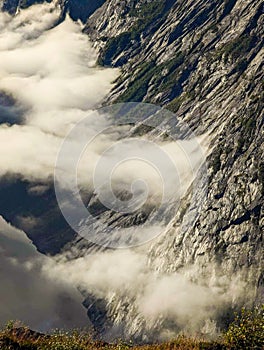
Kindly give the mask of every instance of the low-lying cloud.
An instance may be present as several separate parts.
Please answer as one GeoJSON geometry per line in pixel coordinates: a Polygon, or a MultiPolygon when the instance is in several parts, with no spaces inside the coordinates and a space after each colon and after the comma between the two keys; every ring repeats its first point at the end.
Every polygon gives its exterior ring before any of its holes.
{"type": "MultiPolygon", "coordinates": [[[[129,330],[126,335],[131,337],[139,324],[151,333],[154,328],[163,336],[163,332],[172,331],[162,320],[168,320],[182,329],[188,329],[195,332],[206,326],[205,321],[213,322],[218,308],[240,296],[243,283],[224,281],[220,288],[211,283],[211,278],[194,283],[190,277],[196,271],[191,268],[178,273],[164,274],[152,270],[148,260],[148,245],[135,250],[106,251],[81,257],[60,256],[55,259],[45,258],[36,251],[24,233],[11,227],[1,218],[0,225],[0,270],[1,288],[0,323],[17,318],[42,331],[56,327],[76,327],[88,323],[81,305],[82,299],[76,288],[106,300],[108,316],[113,319],[116,311],[125,300],[130,304],[122,320],[116,320],[116,326],[129,330]],[[129,327],[134,321],[136,325],[129,327]]],[[[59,11],[52,3],[33,6],[14,17],[0,12],[0,91],[14,100],[13,109],[5,107],[5,123],[0,124],[0,175],[14,174],[35,182],[31,190],[38,195],[45,193],[45,184],[53,175],[58,151],[65,136],[79,121],[88,116],[88,128],[80,131],[87,136],[108,125],[107,119],[91,110],[96,108],[111,88],[112,81],[117,77],[118,71],[114,69],[99,68],[96,64],[97,55],[86,36],[82,33],[80,24],[72,22],[69,18],[57,26],[59,11]]],[[[159,172],[138,158],[121,164],[119,168],[113,168],[114,183],[126,186],[141,178],[147,183],[154,202],[159,198],[164,180],[171,190],[171,201],[175,195],[177,200],[184,195],[201,163],[198,153],[187,140],[185,146],[193,156],[191,167],[176,141],[161,142],[160,138],[157,143],[163,152],[167,153],[178,170],[181,183],[178,187],[174,173],[163,167],[166,176],[160,179],[159,172]]],[[[101,154],[122,137],[118,130],[98,136],[83,155],[84,165],[80,167],[81,184],[92,188],[93,170],[98,163],[101,154]]],[[[141,154],[140,142],[138,147],[126,146],[121,151],[109,153],[104,161],[104,165],[116,163],[132,151],[141,154]]],[[[164,229],[157,226],[137,228],[137,234],[153,237],[153,231],[164,229]]],[[[18,218],[25,228],[39,223],[36,217],[18,218]]],[[[156,151],[147,145],[143,150],[151,159],[156,151]]],[[[67,182],[67,168],[62,168],[63,180],[67,182]]],[[[70,151],[64,165],[72,158],[70,151]]],[[[77,140],[72,140],[73,150],[77,140]]]]}
{"type": "MultiPolygon", "coordinates": [[[[116,70],[96,68],[96,53],[92,48],[87,36],[83,35],[81,26],[67,18],[61,25],[56,25],[60,14],[54,3],[40,5],[35,5],[13,17],[5,13],[0,13],[0,83],[1,105],[0,145],[1,149],[0,162],[0,175],[13,174],[34,181],[34,191],[39,195],[45,188],[45,183],[53,174],[56,157],[61,141],[73,124],[85,116],[88,110],[95,107],[110,89],[112,80],[116,77],[116,70]],[[40,179],[43,180],[40,188],[35,182],[40,179]]],[[[49,330],[56,327],[73,328],[89,324],[80,294],[75,287],[57,279],[50,279],[42,273],[43,266],[47,264],[49,259],[39,254],[23,232],[11,227],[1,217],[0,226],[0,295],[1,299],[0,312],[0,324],[4,323],[11,319],[19,319],[34,329],[49,330]]],[[[38,223],[36,218],[23,223],[25,227],[38,223]]]]}
{"type": "Polygon", "coordinates": [[[36,5],[26,10],[21,11],[16,17],[12,17],[5,13],[0,13],[1,20],[0,33],[1,40],[0,51],[1,56],[0,69],[1,76],[0,83],[0,90],[14,98],[19,106],[24,106],[23,125],[1,124],[0,129],[0,146],[2,150],[0,160],[0,175],[8,172],[21,174],[26,178],[46,179],[53,174],[56,157],[60,145],[63,138],[75,123],[86,116],[88,110],[95,107],[111,88],[111,83],[116,76],[116,71],[112,69],[104,69],[96,67],[96,53],[92,48],[87,36],[82,34],[80,25],[67,18],[64,22],[55,27],[59,14],[58,9],[52,4],[36,5]]]}
{"type": "Polygon", "coordinates": [[[2,326],[10,320],[17,320],[22,322],[30,327],[43,331],[48,331],[57,327],[62,328],[88,327],[89,324],[87,319],[85,310],[82,304],[82,298],[76,287],[65,280],[52,279],[42,272],[44,266],[50,264],[49,258],[39,254],[24,232],[14,228],[8,224],[0,216],[0,282],[1,280],[0,295],[1,302],[0,311],[0,325],[2,326]]]}
{"type": "MultiPolygon", "coordinates": [[[[218,265],[207,267],[207,273],[202,276],[194,266],[186,267],[177,272],[163,273],[153,270],[147,258],[145,246],[134,250],[120,250],[94,253],[83,257],[68,260],[69,256],[57,256],[56,261],[50,261],[51,265],[45,265],[43,271],[51,279],[59,277],[63,280],[71,281],[72,285],[78,285],[80,289],[97,298],[105,300],[108,318],[114,322],[112,326],[104,335],[108,341],[115,337],[122,336],[128,339],[136,336],[145,334],[145,340],[163,339],[175,336],[182,331],[191,334],[201,334],[212,337],[217,336],[219,331],[223,326],[221,317],[225,314],[225,310],[230,310],[233,306],[245,301],[244,296],[245,284],[242,277],[239,273],[233,275],[231,279],[225,276],[218,265]],[[127,310],[122,312],[122,305],[128,305],[127,310]]],[[[251,301],[252,295],[248,294],[246,300],[251,301]]]]}

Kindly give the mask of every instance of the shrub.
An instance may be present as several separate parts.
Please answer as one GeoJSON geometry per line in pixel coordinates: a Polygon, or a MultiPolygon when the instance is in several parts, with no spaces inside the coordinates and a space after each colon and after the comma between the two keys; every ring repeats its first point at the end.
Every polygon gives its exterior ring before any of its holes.
{"type": "Polygon", "coordinates": [[[221,58],[224,54],[224,62],[227,63],[229,57],[234,62],[240,59],[244,59],[244,62],[239,62],[239,67],[237,68],[241,69],[242,64],[244,68],[245,64],[246,65],[245,59],[244,58],[249,51],[255,46],[257,42],[257,38],[255,36],[245,35],[247,34],[240,36],[224,44],[221,48],[217,50],[216,55],[216,57],[221,58]]]}
{"type": "Polygon", "coordinates": [[[106,43],[105,47],[100,54],[98,61],[98,64],[103,65],[111,65],[113,60],[120,54],[126,50],[130,48],[134,41],[139,43],[141,34],[152,27],[162,16],[165,10],[166,1],[162,0],[163,1],[159,0],[141,4],[140,8],[131,8],[129,15],[136,18],[135,22],[131,28],[127,31],[122,33],[115,37],[107,38],[109,39],[103,38],[106,43]]]}
{"type": "Polygon", "coordinates": [[[120,95],[116,102],[126,102],[128,101],[141,102],[144,98],[147,93],[150,81],[157,87],[157,92],[163,92],[170,89],[178,83],[177,76],[176,72],[179,66],[183,63],[184,57],[183,53],[180,51],[175,54],[173,58],[158,65],[156,64],[155,60],[150,60],[152,61],[142,63],[132,82],[129,83],[124,93],[120,95]],[[166,73],[164,76],[161,72],[166,69],[166,73]]]}
{"type": "Polygon", "coordinates": [[[131,343],[127,344],[121,341],[117,343],[107,343],[98,340],[94,340],[92,336],[84,332],[75,331],[69,332],[58,331],[50,335],[46,335],[32,331],[25,327],[13,328],[13,322],[10,322],[8,327],[0,331],[0,350],[7,350],[18,349],[25,350],[130,350],[191,350],[231,350],[235,349],[256,350],[264,350],[264,306],[261,308],[255,308],[251,310],[242,309],[240,313],[236,315],[234,320],[230,325],[226,333],[222,336],[215,340],[205,340],[198,337],[194,338],[180,335],[173,340],[168,342],[159,343],[144,345],[134,345],[131,343]]]}
{"type": "Polygon", "coordinates": [[[103,65],[111,65],[112,60],[117,57],[120,53],[129,48],[131,41],[131,33],[129,32],[124,32],[119,35],[115,37],[111,38],[108,39],[106,45],[104,49],[101,53],[98,59],[98,64],[103,65]]]}
{"type": "Polygon", "coordinates": [[[234,321],[230,325],[225,335],[225,339],[227,344],[230,349],[248,349],[260,350],[264,348],[264,306],[261,308],[257,308],[257,307],[252,310],[247,310],[243,308],[240,314],[237,314],[234,321]]]}

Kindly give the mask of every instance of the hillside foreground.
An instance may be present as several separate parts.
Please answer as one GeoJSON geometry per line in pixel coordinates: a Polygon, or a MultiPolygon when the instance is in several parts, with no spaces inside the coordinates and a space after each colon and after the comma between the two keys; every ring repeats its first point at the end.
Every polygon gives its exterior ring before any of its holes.
{"type": "Polygon", "coordinates": [[[209,341],[199,338],[191,338],[180,334],[176,339],[170,341],[157,344],[134,345],[131,343],[120,342],[112,343],[107,343],[103,341],[93,339],[93,337],[85,332],[79,331],[66,332],[62,331],[54,331],[54,333],[48,335],[33,331],[26,327],[22,326],[18,327],[15,322],[9,322],[0,332],[0,350],[7,350],[71,350],[169,350],[184,350],[191,349],[196,350],[200,349],[217,350],[245,349],[264,350],[264,306],[250,310],[243,309],[240,313],[235,315],[234,321],[230,325],[226,332],[221,335],[218,339],[209,341]]]}

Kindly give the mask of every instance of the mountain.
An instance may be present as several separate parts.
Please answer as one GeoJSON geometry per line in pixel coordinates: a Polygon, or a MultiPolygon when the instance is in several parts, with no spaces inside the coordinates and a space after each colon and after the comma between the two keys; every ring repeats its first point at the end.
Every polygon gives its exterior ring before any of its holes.
{"type": "MultiPolygon", "coordinates": [[[[61,6],[62,10],[62,16],[64,17],[66,13],[69,13],[71,17],[75,20],[79,20],[85,22],[91,14],[103,4],[105,0],[84,0],[80,1],[74,0],[58,0],[57,3],[61,6]]],[[[14,14],[20,9],[24,9],[34,4],[38,4],[46,2],[52,2],[52,0],[3,0],[2,9],[10,13],[10,14],[14,14]]]]}
{"type": "Polygon", "coordinates": [[[68,12],[69,12],[70,15],[72,19],[76,20],[80,19],[81,21],[85,22],[92,13],[101,6],[102,6],[105,1],[106,0],[84,0],[80,1],[76,0],[61,0],[61,5],[63,9],[64,14],[68,12]]]}
{"type": "MultiPolygon", "coordinates": [[[[46,1],[44,0],[37,0],[39,1],[33,0],[3,0],[2,7],[3,11],[6,11],[10,13],[10,14],[14,14],[20,9],[26,8],[36,3],[42,3],[46,1]]],[[[49,2],[51,2],[50,0],[49,2]]]]}
{"type": "MultiPolygon", "coordinates": [[[[203,270],[205,266],[216,264],[230,278],[236,271],[243,271],[245,280],[253,283],[256,287],[257,298],[263,300],[264,277],[263,272],[263,196],[264,192],[263,171],[264,131],[263,96],[263,3],[259,1],[238,1],[232,0],[220,1],[126,1],[120,2],[113,0],[107,2],[88,19],[85,30],[99,50],[99,63],[115,67],[121,67],[121,75],[106,102],[142,101],[162,105],[174,112],[176,117],[187,122],[197,135],[209,132],[210,138],[209,153],[207,159],[209,182],[209,190],[199,214],[194,220],[191,227],[182,223],[188,222],[188,210],[185,205],[181,207],[166,235],[152,245],[150,252],[151,262],[158,271],[176,271],[186,265],[194,264],[203,270]]],[[[133,317],[129,312],[126,316],[126,322],[133,317]]],[[[188,203],[188,197],[184,200],[188,203]]]]}
{"type": "MultiPolygon", "coordinates": [[[[152,269],[161,275],[180,271],[189,266],[195,266],[194,281],[206,276],[217,278],[226,277],[228,281],[235,280],[238,274],[243,281],[245,289],[253,290],[253,301],[260,303],[264,301],[263,244],[264,214],[264,172],[263,55],[264,25],[263,2],[259,0],[184,1],[168,0],[151,1],[143,0],[109,0],[97,2],[60,1],[63,16],[68,10],[73,19],[80,18],[85,24],[84,31],[91,39],[98,53],[98,64],[107,67],[118,67],[121,72],[112,90],[105,99],[104,104],[133,101],[150,103],[164,107],[173,112],[178,120],[186,122],[198,137],[206,136],[208,140],[206,162],[207,166],[208,191],[200,209],[195,212],[195,205],[190,205],[192,196],[188,191],[182,200],[179,210],[162,235],[148,247],[148,262],[152,269]]],[[[163,314],[149,330],[143,317],[138,313],[132,296],[126,295],[126,291],[119,291],[102,298],[88,293],[85,303],[90,318],[98,330],[105,333],[114,326],[124,336],[140,339],[155,338],[155,332],[166,323],[165,328],[171,330],[176,325],[163,314]]],[[[47,199],[41,197],[37,206],[33,203],[29,193],[25,189],[27,185],[24,180],[17,180],[10,187],[19,186],[24,203],[19,208],[13,204],[7,205],[4,199],[0,204],[3,215],[13,223],[17,224],[16,217],[25,211],[44,211],[41,215],[45,226],[29,235],[40,251],[53,254],[59,252],[64,245],[76,238],[75,233],[70,230],[59,213],[55,209],[55,197],[52,187],[47,196],[49,203],[48,209],[41,203],[47,199]],[[44,229],[50,233],[52,244],[38,232],[44,229]],[[55,246],[57,225],[60,233],[60,242],[55,246]]],[[[116,218],[116,222],[133,227],[135,221],[121,215],[116,218]]],[[[17,4],[12,0],[4,2],[4,9],[14,12],[17,4]]],[[[99,207],[98,215],[103,213],[106,221],[112,214],[99,207]]],[[[198,204],[200,194],[198,187],[194,191],[198,204]]],[[[6,198],[5,186],[1,186],[2,198],[6,198]]],[[[86,247],[82,239],[78,243],[81,248],[86,247]]],[[[97,201],[96,197],[91,197],[91,206],[97,201]]],[[[222,318],[227,318],[223,311],[222,318]]]]}
{"type": "MultiPolygon", "coordinates": [[[[186,259],[204,260],[208,253],[213,260],[218,254],[230,270],[239,266],[258,266],[262,258],[261,247],[263,228],[263,96],[263,5],[261,1],[240,2],[236,1],[209,2],[205,1],[198,2],[162,1],[157,2],[137,1],[125,1],[121,3],[113,0],[105,3],[88,21],[85,29],[100,50],[99,62],[113,66],[122,66],[122,73],[107,100],[111,102],[122,101],[142,101],[163,105],[174,112],[177,117],[187,122],[198,135],[208,131],[210,135],[210,154],[207,159],[210,179],[210,189],[202,211],[190,232],[181,232],[182,243],[175,245],[170,262],[174,264],[178,250],[186,249],[186,259]],[[195,241],[196,251],[188,252],[187,246],[195,241]]],[[[179,219],[175,217],[175,227],[181,224],[179,219]]],[[[171,243],[176,239],[171,231],[171,243]]]]}

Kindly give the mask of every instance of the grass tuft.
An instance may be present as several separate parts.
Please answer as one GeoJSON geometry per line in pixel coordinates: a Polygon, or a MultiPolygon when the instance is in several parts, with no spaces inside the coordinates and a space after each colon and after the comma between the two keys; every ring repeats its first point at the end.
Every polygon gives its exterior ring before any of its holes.
{"type": "Polygon", "coordinates": [[[110,344],[102,341],[96,340],[90,335],[84,332],[76,331],[69,332],[57,331],[50,335],[47,335],[35,332],[26,327],[20,326],[16,326],[16,322],[10,321],[0,333],[0,349],[3,350],[131,350],[225,350],[245,349],[250,350],[264,350],[264,305],[260,308],[255,308],[251,310],[242,309],[240,313],[236,315],[234,321],[230,324],[228,329],[218,340],[212,341],[180,335],[172,341],[154,344],[142,345],[135,345],[124,343],[121,341],[114,344],[110,344]]]}

